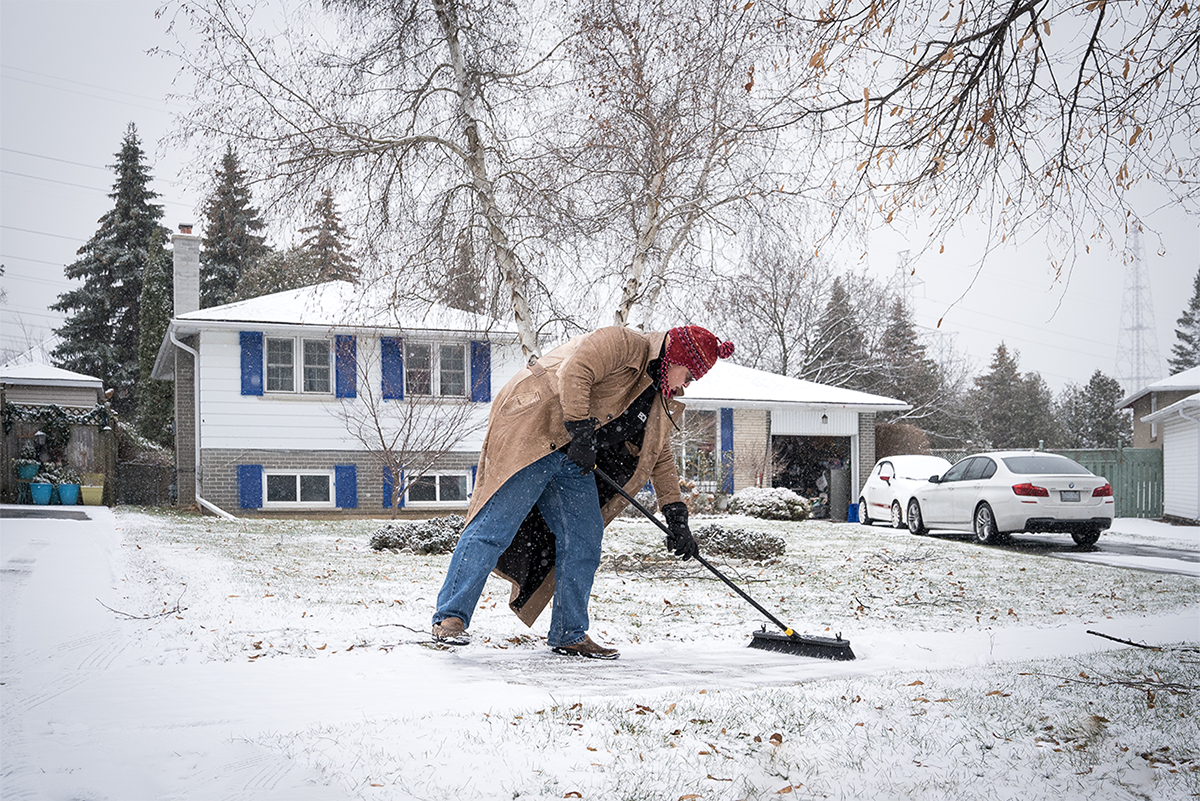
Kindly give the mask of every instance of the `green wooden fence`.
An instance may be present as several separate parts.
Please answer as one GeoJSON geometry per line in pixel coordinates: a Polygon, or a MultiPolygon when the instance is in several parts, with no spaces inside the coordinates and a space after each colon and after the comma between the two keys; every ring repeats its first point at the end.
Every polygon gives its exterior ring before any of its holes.
{"type": "MultiPolygon", "coordinates": [[[[1113,487],[1116,517],[1161,518],[1163,513],[1163,496],[1164,474],[1162,451],[1157,449],[1123,448],[1119,449],[1055,449],[1049,452],[1059,453],[1076,461],[1097,475],[1104,476],[1113,487]]],[[[960,450],[933,450],[933,454],[954,462],[971,454],[960,450]]]]}
{"type": "Polygon", "coordinates": [[[1095,474],[1106,477],[1113,488],[1117,517],[1160,518],[1163,513],[1163,497],[1164,475],[1162,450],[1150,448],[1125,448],[1121,449],[1107,449],[1053,450],[1076,461],[1095,474]]]}

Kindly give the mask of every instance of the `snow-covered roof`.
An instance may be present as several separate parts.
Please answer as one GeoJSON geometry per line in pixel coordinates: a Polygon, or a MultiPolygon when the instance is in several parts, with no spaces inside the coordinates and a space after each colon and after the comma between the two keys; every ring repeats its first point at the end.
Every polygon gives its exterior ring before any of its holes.
{"type": "Polygon", "coordinates": [[[1175,415],[1177,412],[1191,419],[1197,419],[1196,415],[1200,410],[1200,391],[1141,418],[1143,422],[1155,422],[1175,415]]]}
{"type": "Polygon", "coordinates": [[[1118,409],[1124,408],[1145,395],[1155,392],[1180,391],[1195,391],[1200,390],[1200,366],[1185,370],[1153,383],[1135,391],[1117,404],[1118,409]]]}
{"type": "Polygon", "coordinates": [[[427,302],[398,304],[383,284],[356,284],[344,281],[331,281],[295,290],[290,290],[186,313],[173,318],[159,349],[152,374],[153,378],[166,379],[173,375],[171,336],[187,336],[205,330],[253,325],[348,331],[352,330],[447,332],[486,335],[492,339],[518,341],[515,324],[497,322],[485,316],[427,302]]]}
{"type": "Polygon", "coordinates": [[[801,406],[825,409],[844,408],[854,411],[902,411],[912,407],[900,400],[784,376],[739,365],[723,360],[719,360],[701,379],[688,386],[682,399],[686,403],[704,407],[717,406],[801,406]]]}
{"type": "Polygon", "coordinates": [[[516,335],[512,324],[501,324],[482,316],[432,303],[398,304],[382,284],[356,284],[344,281],[331,281],[304,288],[286,291],[186,313],[171,321],[176,333],[191,333],[218,323],[247,323],[308,326],[347,329],[411,329],[516,335]]]}
{"type": "Polygon", "coordinates": [[[21,364],[0,366],[0,382],[13,385],[64,386],[103,389],[103,384],[101,379],[41,363],[28,362],[21,364]]]}

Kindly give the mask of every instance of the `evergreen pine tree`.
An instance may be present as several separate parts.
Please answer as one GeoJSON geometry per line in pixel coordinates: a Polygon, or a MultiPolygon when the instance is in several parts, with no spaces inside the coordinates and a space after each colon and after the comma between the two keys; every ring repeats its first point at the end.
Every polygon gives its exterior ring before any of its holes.
{"type": "Polygon", "coordinates": [[[1200,270],[1198,270],[1194,285],[1193,295],[1183,313],[1177,320],[1176,336],[1178,341],[1173,345],[1172,354],[1167,363],[1172,375],[1200,365],[1200,270]]]}
{"type": "Polygon", "coordinates": [[[174,439],[171,427],[174,417],[174,382],[152,379],[151,375],[159,349],[165,337],[173,312],[173,261],[171,252],[159,245],[149,259],[144,276],[139,305],[141,310],[140,337],[138,348],[139,380],[138,388],[137,427],[141,434],[150,440],[166,447],[173,447],[174,439]]]}
{"type": "Polygon", "coordinates": [[[356,281],[358,276],[357,268],[352,259],[346,251],[346,242],[347,232],[343,226],[335,206],[332,190],[327,187],[315,205],[313,213],[315,220],[312,224],[301,229],[300,233],[308,235],[301,245],[313,256],[318,268],[318,282],[334,280],[356,281]]]}
{"type": "Polygon", "coordinates": [[[903,400],[913,406],[913,417],[925,416],[937,394],[941,382],[937,366],[927,355],[926,349],[919,339],[907,308],[901,298],[896,298],[890,307],[887,325],[879,342],[874,361],[878,364],[870,392],[903,400]]]}
{"type": "Polygon", "coordinates": [[[1022,376],[1019,371],[1019,354],[1010,352],[1002,342],[995,352],[989,372],[976,378],[971,400],[976,413],[980,434],[988,447],[999,449],[1036,448],[1041,440],[1048,448],[1054,443],[1056,433],[1053,400],[1050,390],[1038,373],[1028,373],[1022,376]]]}
{"type": "Polygon", "coordinates": [[[309,286],[322,282],[321,269],[313,253],[300,245],[282,250],[272,250],[248,266],[239,278],[234,299],[241,300],[309,286]]]}
{"type": "Polygon", "coordinates": [[[131,413],[137,408],[138,349],[140,325],[139,306],[144,271],[155,252],[161,250],[169,232],[160,223],[164,209],[150,201],[159,196],[149,186],[151,179],[134,123],[129,124],[113,167],[117,177],[109,197],[114,200],[114,208],[99,219],[99,229],[77,253],[79,258],[65,268],[67,277],[84,281],[81,287],[64,292],[50,308],[67,314],[64,324],[56,330],[61,341],[51,354],[56,366],[101,378],[105,386],[114,390],[112,402],[117,413],[131,413]]]}
{"type": "Polygon", "coordinates": [[[829,299],[817,326],[817,333],[812,347],[805,355],[805,365],[801,372],[803,378],[817,382],[854,389],[866,389],[868,381],[867,355],[864,335],[849,295],[838,276],[833,282],[829,299]]]}
{"type": "Polygon", "coordinates": [[[1113,448],[1128,445],[1132,439],[1132,420],[1128,413],[1115,409],[1124,394],[1119,381],[1096,370],[1086,386],[1068,385],[1063,391],[1057,405],[1059,430],[1061,434],[1060,445],[1069,448],[1113,448]]]}
{"type": "Polygon", "coordinates": [[[204,231],[200,259],[201,307],[206,308],[224,304],[234,299],[240,276],[268,251],[262,231],[264,226],[257,209],[251,205],[251,195],[246,174],[241,168],[237,154],[229,144],[216,172],[214,189],[204,206],[204,231]]]}

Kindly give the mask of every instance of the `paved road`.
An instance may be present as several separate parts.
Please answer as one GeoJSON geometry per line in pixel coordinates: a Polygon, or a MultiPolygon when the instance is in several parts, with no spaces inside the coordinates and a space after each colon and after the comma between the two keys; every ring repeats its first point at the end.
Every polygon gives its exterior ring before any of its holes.
{"type": "MultiPolygon", "coordinates": [[[[1033,554],[1160,573],[1182,574],[1200,577],[1200,548],[1151,543],[1135,543],[1119,539],[1119,535],[1102,535],[1096,546],[1086,549],[1076,546],[1069,534],[1018,534],[1012,536],[1008,543],[1001,547],[1033,554]]],[[[930,534],[937,538],[973,540],[973,535],[960,532],[935,531],[930,534]]]]}

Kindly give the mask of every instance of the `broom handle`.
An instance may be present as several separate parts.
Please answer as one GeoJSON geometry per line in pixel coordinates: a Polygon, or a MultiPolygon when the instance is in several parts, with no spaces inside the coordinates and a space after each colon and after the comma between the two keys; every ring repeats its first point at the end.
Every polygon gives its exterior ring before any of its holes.
{"type": "MultiPolygon", "coordinates": [[[[696,559],[700,563],[789,636],[793,635],[793,630],[757,602],[703,557],[696,553],[696,559]]],[[[654,523],[668,535],[672,534],[670,529],[642,504],[598,467],[594,467],[594,472],[614,489],[648,519],[654,523]]]]}

